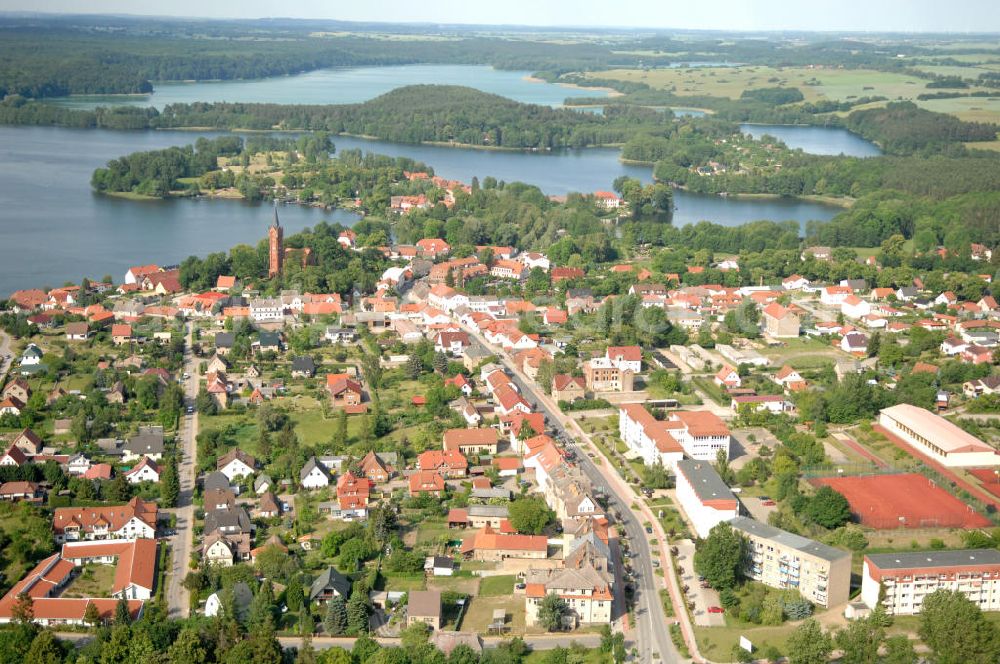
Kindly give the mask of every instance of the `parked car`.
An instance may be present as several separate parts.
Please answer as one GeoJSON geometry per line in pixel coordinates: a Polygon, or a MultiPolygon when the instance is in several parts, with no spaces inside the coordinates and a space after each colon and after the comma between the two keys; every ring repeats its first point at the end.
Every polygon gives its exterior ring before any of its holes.
{"type": "Polygon", "coordinates": [[[653,532],[653,530],[651,526],[647,526],[645,529],[648,534],[652,534],[653,532]]]}
{"type": "Polygon", "coordinates": [[[773,500],[768,499],[770,500],[765,500],[760,503],[764,506],[775,506],[776,502],[773,500]]]}
{"type": "Polygon", "coordinates": [[[719,614],[724,613],[724,609],[722,607],[716,606],[709,606],[707,610],[708,610],[709,613],[714,613],[719,614]]]}

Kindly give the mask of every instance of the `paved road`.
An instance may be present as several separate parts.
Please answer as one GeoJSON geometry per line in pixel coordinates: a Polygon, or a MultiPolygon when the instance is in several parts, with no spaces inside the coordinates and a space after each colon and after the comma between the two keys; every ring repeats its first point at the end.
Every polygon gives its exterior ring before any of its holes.
{"type": "Polygon", "coordinates": [[[0,384],[2,384],[13,362],[12,351],[12,338],[5,332],[0,329],[0,384]]]}
{"type": "MultiPolygon", "coordinates": [[[[639,651],[639,662],[653,663],[655,654],[662,662],[682,662],[670,638],[659,594],[660,585],[653,571],[651,548],[640,518],[630,508],[633,498],[614,469],[605,464],[600,468],[593,463],[584,451],[577,449],[577,460],[581,469],[596,487],[602,487],[609,498],[609,506],[617,512],[619,525],[629,541],[633,555],[632,566],[634,575],[636,636],[630,645],[639,651]],[[615,474],[611,478],[604,473],[615,474]]],[[[526,400],[546,416],[547,425],[559,436],[569,439],[578,438],[582,432],[577,425],[573,435],[566,430],[566,422],[572,421],[561,414],[548,397],[542,394],[534,383],[523,376],[505,353],[489,344],[477,330],[466,328],[483,345],[496,351],[498,356],[512,374],[512,378],[526,400]]]]}
{"type": "Polygon", "coordinates": [[[184,370],[190,377],[184,381],[185,395],[185,408],[180,425],[180,438],[177,443],[180,490],[177,508],[168,511],[176,515],[176,532],[169,539],[172,548],[171,565],[168,576],[166,595],[169,618],[187,617],[190,603],[189,593],[182,584],[188,571],[193,545],[194,508],[193,503],[196,469],[196,436],[198,429],[198,416],[197,411],[187,415],[186,408],[194,405],[198,390],[197,362],[192,353],[192,326],[188,323],[184,356],[184,370]]]}

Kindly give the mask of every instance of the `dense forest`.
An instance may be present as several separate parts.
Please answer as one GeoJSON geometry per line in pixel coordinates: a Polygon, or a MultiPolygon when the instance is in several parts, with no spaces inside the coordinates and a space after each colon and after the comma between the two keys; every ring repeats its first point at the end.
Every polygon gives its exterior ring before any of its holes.
{"type": "Polygon", "coordinates": [[[365,135],[398,142],[443,142],[477,146],[522,149],[548,149],[566,147],[582,147],[623,143],[638,131],[655,131],[669,127],[672,115],[640,107],[614,107],[602,115],[521,103],[499,96],[459,86],[421,85],[399,88],[361,104],[337,105],[296,105],[233,103],[200,103],[167,105],[160,113],[154,109],[120,108],[90,111],[65,109],[21,98],[10,98],[0,103],[0,123],[122,129],[206,127],[220,129],[279,130],[306,130],[365,135]]]}
{"type": "Polygon", "coordinates": [[[911,102],[889,103],[885,108],[866,109],[853,112],[847,117],[847,128],[865,138],[878,142],[886,152],[894,154],[934,153],[947,149],[955,143],[981,141],[992,141],[997,138],[998,126],[994,124],[962,121],[952,116],[921,109],[911,102]]]}
{"type": "MultiPolygon", "coordinates": [[[[148,93],[156,81],[245,79],[295,74],[327,67],[393,65],[421,63],[486,64],[502,69],[539,71],[548,76],[621,67],[657,67],[679,62],[676,55],[692,52],[691,42],[664,35],[641,36],[606,34],[591,40],[569,31],[565,40],[541,39],[529,29],[477,29],[435,25],[435,39],[406,38],[416,32],[414,26],[295,20],[225,21],[116,17],[7,17],[0,21],[0,98],[10,93],[35,98],[81,94],[148,93]],[[384,39],[387,31],[401,38],[384,39]]],[[[944,52],[939,46],[913,39],[893,44],[890,51],[876,41],[848,37],[796,35],[787,39],[756,39],[740,35],[729,37],[710,35],[699,39],[696,59],[776,66],[828,65],[901,72],[936,79],[903,63],[895,55],[940,57],[944,52]]]]}
{"type": "Polygon", "coordinates": [[[152,20],[123,17],[102,17],[91,24],[84,17],[69,20],[9,17],[0,22],[0,99],[8,94],[37,98],[79,94],[136,93],[150,92],[155,81],[248,79],[295,74],[328,67],[396,65],[424,63],[492,65],[502,69],[555,69],[559,71],[584,71],[615,66],[636,66],[638,57],[618,54],[608,47],[595,43],[555,43],[458,34],[446,39],[384,39],[359,33],[317,34],[322,28],[315,22],[223,22],[152,20]]]}
{"type": "Polygon", "coordinates": [[[519,103],[503,97],[457,86],[418,85],[399,88],[364,103],[332,106],[295,106],[264,104],[176,104],[168,106],[151,123],[158,128],[198,126],[222,128],[283,129],[308,129],[371,136],[399,142],[449,142],[479,146],[546,149],[564,147],[582,147],[624,142],[636,129],[662,126],[670,119],[650,109],[627,108],[604,115],[600,115],[519,103]]]}
{"type": "Polygon", "coordinates": [[[93,189],[103,193],[130,192],[146,196],[161,197],[178,187],[179,178],[197,177],[216,167],[218,157],[236,155],[242,151],[243,141],[239,136],[225,136],[214,139],[199,138],[194,146],[172,147],[166,149],[135,153],[110,161],[106,167],[95,170],[91,182],[93,189]]]}

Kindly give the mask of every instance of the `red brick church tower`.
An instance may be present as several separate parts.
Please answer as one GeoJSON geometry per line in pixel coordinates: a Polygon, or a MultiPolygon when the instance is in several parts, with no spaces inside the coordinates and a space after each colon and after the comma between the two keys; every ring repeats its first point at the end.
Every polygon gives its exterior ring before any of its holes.
{"type": "Polygon", "coordinates": [[[280,225],[277,210],[277,206],[275,202],[273,222],[268,231],[269,239],[269,277],[279,276],[282,272],[284,256],[283,237],[283,229],[280,225]]]}

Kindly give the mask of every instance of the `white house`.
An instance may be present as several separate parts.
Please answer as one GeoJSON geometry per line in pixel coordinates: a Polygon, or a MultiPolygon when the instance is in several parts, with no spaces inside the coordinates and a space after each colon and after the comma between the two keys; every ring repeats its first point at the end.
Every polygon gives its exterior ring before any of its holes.
{"type": "Polygon", "coordinates": [[[870,303],[860,298],[856,295],[850,294],[841,301],[841,311],[844,317],[852,319],[859,319],[871,313],[871,307],[870,303]]]}
{"type": "Polygon", "coordinates": [[[777,414],[793,410],[795,406],[782,395],[748,395],[733,397],[731,403],[731,408],[734,413],[738,413],[742,407],[748,407],[755,411],[766,410],[772,413],[777,414]]]}
{"type": "Polygon", "coordinates": [[[252,320],[259,322],[281,322],[284,318],[284,306],[280,298],[252,298],[249,304],[249,313],[252,320]]]}
{"type": "Polygon", "coordinates": [[[549,270],[551,266],[550,260],[543,254],[535,252],[527,252],[520,255],[520,260],[526,267],[529,270],[536,268],[540,268],[545,271],[549,270]]]}
{"type": "Polygon", "coordinates": [[[235,449],[222,457],[217,464],[217,470],[227,477],[232,483],[237,477],[252,476],[254,473],[255,459],[241,450],[235,449]]]}
{"type": "Polygon", "coordinates": [[[742,380],[737,370],[729,365],[724,365],[714,377],[714,382],[721,387],[732,388],[739,388],[742,384],[742,380]]]}
{"type": "Polygon", "coordinates": [[[846,352],[853,353],[867,353],[868,344],[868,340],[867,336],[859,332],[850,332],[841,339],[840,348],[846,352]]]}
{"type": "Polygon", "coordinates": [[[642,349],[638,346],[607,346],[605,357],[615,366],[622,371],[629,370],[636,374],[640,373],[642,368],[642,349]]]}
{"type": "Polygon", "coordinates": [[[427,301],[434,306],[448,312],[452,312],[463,306],[468,306],[469,302],[469,297],[446,285],[438,284],[431,288],[427,298],[427,301]]]}
{"type": "Polygon", "coordinates": [[[440,556],[434,555],[427,558],[424,565],[425,572],[430,574],[436,577],[441,576],[453,576],[455,564],[452,558],[445,556],[440,556]]]}
{"type": "Polygon", "coordinates": [[[325,487],[330,484],[330,478],[327,470],[315,457],[311,457],[303,467],[300,473],[300,486],[305,489],[316,489],[325,487]]]}
{"type": "Polygon", "coordinates": [[[838,306],[842,304],[847,297],[853,293],[852,289],[848,286],[828,286],[821,289],[820,300],[823,304],[834,306],[838,306]]]}
{"type": "Polygon", "coordinates": [[[79,476],[85,474],[90,468],[92,464],[90,460],[85,456],[81,454],[76,454],[71,457],[67,463],[67,472],[71,475],[79,476]]]}
{"type": "Polygon", "coordinates": [[[43,356],[43,354],[39,347],[33,343],[29,343],[21,355],[20,364],[22,366],[31,366],[40,364],[43,356]]]}
{"type": "Polygon", "coordinates": [[[940,349],[943,354],[950,356],[960,355],[962,353],[968,348],[969,344],[963,340],[955,337],[949,337],[942,342],[940,349]]]}
{"type": "Polygon", "coordinates": [[[128,482],[132,484],[137,484],[148,481],[153,482],[159,482],[161,473],[156,463],[147,457],[143,457],[141,461],[130,470],[125,472],[125,476],[128,482]]]}
{"type": "Polygon", "coordinates": [[[793,274],[782,281],[782,285],[785,290],[801,290],[809,286],[810,284],[809,280],[797,274],[793,274]]]}

